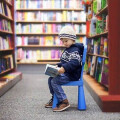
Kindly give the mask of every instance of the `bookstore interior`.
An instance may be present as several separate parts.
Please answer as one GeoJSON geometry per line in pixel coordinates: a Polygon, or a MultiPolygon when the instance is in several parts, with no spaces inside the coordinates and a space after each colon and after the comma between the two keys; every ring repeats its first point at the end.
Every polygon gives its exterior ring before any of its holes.
{"type": "Polygon", "coordinates": [[[120,14],[117,12],[120,11],[119,0],[62,0],[0,0],[0,96],[4,94],[7,90],[17,83],[18,81],[22,79],[22,72],[17,70],[21,64],[23,66],[27,64],[27,66],[32,65],[33,68],[35,64],[36,65],[55,64],[59,61],[61,53],[65,48],[62,43],[59,39],[58,34],[61,28],[66,25],[71,25],[76,32],[77,40],[78,43],[82,43],[87,46],[87,52],[86,61],[84,69],[84,74],[83,76],[84,80],[84,84],[87,88],[96,102],[99,106],[103,112],[115,112],[120,111],[120,74],[120,48],[119,35],[118,31],[120,31],[119,20],[120,22],[120,14]]]}

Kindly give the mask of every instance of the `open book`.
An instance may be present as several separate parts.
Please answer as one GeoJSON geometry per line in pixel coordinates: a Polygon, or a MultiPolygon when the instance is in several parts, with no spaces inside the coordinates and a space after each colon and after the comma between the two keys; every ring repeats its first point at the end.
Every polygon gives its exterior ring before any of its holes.
{"type": "Polygon", "coordinates": [[[53,65],[48,64],[46,65],[45,74],[51,77],[57,77],[55,76],[59,75],[58,69],[59,71],[60,67],[57,67],[53,65]]]}

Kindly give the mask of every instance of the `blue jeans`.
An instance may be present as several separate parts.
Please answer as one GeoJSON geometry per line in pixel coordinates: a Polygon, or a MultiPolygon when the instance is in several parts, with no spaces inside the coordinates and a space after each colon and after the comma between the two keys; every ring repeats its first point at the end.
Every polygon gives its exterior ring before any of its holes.
{"type": "Polygon", "coordinates": [[[59,102],[63,101],[63,100],[67,99],[66,94],[65,95],[64,91],[61,86],[63,84],[70,82],[70,78],[69,78],[63,74],[59,75],[58,76],[53,78],[54,77],[49,77],[48,82],[50,92],[52,95],[53,97],[54,93],[55,93],[57,97],[59,102]]]}

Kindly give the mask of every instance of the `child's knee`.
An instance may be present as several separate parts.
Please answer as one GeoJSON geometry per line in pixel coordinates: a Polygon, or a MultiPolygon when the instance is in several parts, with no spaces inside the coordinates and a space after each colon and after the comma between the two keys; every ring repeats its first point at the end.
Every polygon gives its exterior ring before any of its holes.
{"type": "Polygon", "coordinates": [[[53,78],[51,77],[49,77],[48,80],[48,85],[50,83],[53,78]]]}
{"type": "Polygon", "coordinates": [[[56,87],[57,81],[54,77],[51,81],[51,85],[54,87],[55,85],[56,87]]]}

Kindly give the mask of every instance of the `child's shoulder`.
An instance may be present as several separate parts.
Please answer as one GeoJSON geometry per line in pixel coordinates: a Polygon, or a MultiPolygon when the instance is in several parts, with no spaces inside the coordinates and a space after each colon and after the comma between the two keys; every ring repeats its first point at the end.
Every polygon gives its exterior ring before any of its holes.
{"type": "Polygon", "coordinates": [[[78,54],[83,54],[84,46],[82,43],[75,43],[72,47],[72,49],[70,50],[74,51],[78,51],[80,53],[78,54]]]}
{"type": "Polygon", "coordinates": [[[85,48],[84,47],[83,43],[77,43],[73,44],[78,48],[81,49],[85,48]]]}
{"type": "Polygon", "coordinates": [[[72,45],[71,48],[77,50],[83,50],[84,49],[84,45],[81,43],[76,43],[72,45]]]}

